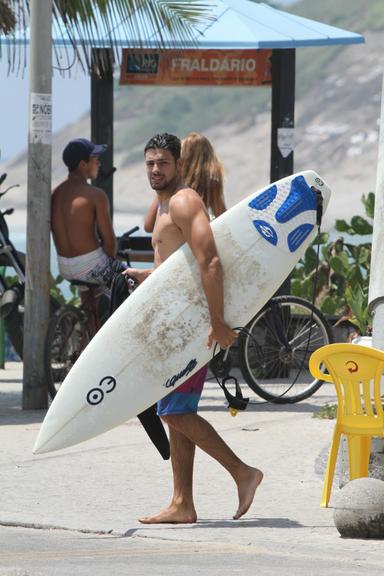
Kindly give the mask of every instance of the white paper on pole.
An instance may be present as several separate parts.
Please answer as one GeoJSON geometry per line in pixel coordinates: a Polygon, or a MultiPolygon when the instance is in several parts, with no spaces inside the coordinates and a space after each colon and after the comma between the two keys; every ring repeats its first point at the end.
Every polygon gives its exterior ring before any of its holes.
{"type": "Polygon", "coordinates": [[[277,132],[278,140],[278,147],[281,154],[285,159],[294,149],[294,142],[295,132],[294,128],[284,128],[280,127],[277,132]]]}
{"type": "Polygon", "coordinates": [[[32,144],[40,143],[50,145],[52,141],[52,94],[47,94],[31,93],[30,104],[31,107],[30,112],[30,121],[29,142],[32,144]]]}

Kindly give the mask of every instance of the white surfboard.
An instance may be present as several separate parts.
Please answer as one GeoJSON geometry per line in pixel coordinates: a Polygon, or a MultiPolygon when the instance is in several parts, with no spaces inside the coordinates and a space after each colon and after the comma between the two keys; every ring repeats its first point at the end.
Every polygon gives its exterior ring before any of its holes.
{"type": "MultiPolygon", "coordinates": [[[[170,257],[123,303],[103,326],[83,352],[65,379],[44,420],[34,447],[34,453],[43,453],[68,447],[98,435],[132,418],[176,388],[212,358],[212,352],[205,347],[210,323],[208,308],[200,279],[198,266],[189,247],[186,243],[170,257]]],[[[318,197],[313,187],[322,193],[324,209],[328,203],[331,192],[322,179],[313,171],[307,171],[283,179],[262,189],[242,201],[211,223],[224,274],[225,318],[232,327],[245,326],[275,292],[293,268],[317,233],[316,216],[318,197]]]]}

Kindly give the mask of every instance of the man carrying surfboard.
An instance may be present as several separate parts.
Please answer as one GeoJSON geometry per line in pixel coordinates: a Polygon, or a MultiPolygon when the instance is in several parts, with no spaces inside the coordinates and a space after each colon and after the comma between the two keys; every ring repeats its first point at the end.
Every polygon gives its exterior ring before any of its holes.
{"type": "MultiPolygon", "coordinates": [[[[147,174],[151,187],[157,192],[159,208],[152,236],[155,268],[159,266],[184,243],[188,243],[198,264],[202,286],[207,300],[211,324],[207,336],[207,347],[211,348],[216,341],[222,349],[228,348],[237,336],[224,319],[223,278],[222,270],[211,228],[207,211],[201,198],[196,191],[184,185],[182,179],[182,162],[180,158],[181,142],[176,136],[164,133],[154,136],[147,144],[144,151],[147,174]]],[[[193,469],[195,446],[199,447],[219,462],[232,476],[237,486],[239,503],[233,518],[237,519],[247,512],[252,503],[256,489],[264,477],[261,471],[246,464],[239,459],[208,422],[197,414],[197,408],[206,375],[206,368],[202,368],[173,392],[158,402],[158,413],[168,425],[173,476],[173,496],[169,506],[157,514],[140,518],[141,523],[196,523],[197,517],[193,499],[193,469]]],[[[123,273],[135,277],[140,284],[150,275],[153,269],[128,269],[123,273]]]]}

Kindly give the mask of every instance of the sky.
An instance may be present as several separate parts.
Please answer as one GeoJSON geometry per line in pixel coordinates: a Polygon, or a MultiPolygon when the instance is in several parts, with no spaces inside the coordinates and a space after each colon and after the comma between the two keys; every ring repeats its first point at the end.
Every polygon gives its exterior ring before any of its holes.
{"type": "MultiPolygon", "coordinates": [[[[12,73],[7,76],[7,63],[5,57],[0,63],[0,148],[1,152],[0,163],[5,163],[26,149],[28,140],[28,106],[29,84],[29,69],[24,70],[24,78],[21,73],[12,73]]],[[[53,123],[52,128],[54,133],[68,124],[77,121],[90,107],[90,78],[79,68],[73,72],[72,78],[62,78],[58,71],[54,72],[52,88],[53,114],[52,119],[53,123]]]]}

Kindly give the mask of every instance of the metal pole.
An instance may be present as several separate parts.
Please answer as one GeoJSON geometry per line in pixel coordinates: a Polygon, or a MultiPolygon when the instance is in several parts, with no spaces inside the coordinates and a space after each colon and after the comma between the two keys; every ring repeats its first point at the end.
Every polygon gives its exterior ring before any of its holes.
{"type": "Polygon", "coordinates": [[[52,103],[52,0],[30,0],[30,86],[29,109],[28,175],[26,276],[23,360],[24,364],[23,383],[23,409],[42,409],[48,406],[48,396],[44,368],[44,346],[49,318],[50,252],[50,215],[51,169],[52,103]]]}

